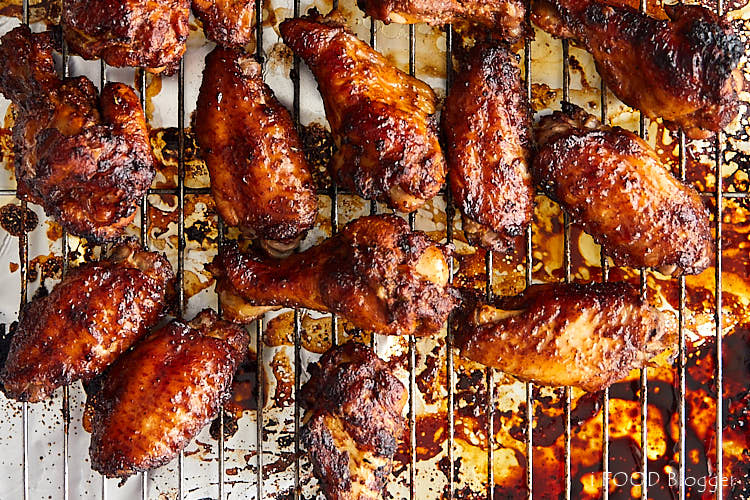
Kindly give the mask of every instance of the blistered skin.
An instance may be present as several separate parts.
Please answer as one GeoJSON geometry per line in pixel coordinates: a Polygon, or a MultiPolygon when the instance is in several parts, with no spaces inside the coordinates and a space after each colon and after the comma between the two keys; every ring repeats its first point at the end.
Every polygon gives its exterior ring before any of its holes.
{"type": "Polygon", "coordinates": [[[50,396],[55,389],[78,380],[87,381],[100,373],[122,353],[147,333],[150,328],[159,320],[167,302],[167,297],[174,284],[174,274],[167,260],[160,254],[142,251],[132,242],[116,248],[109,259],[85,264],[70,271],[63,281],[55,286],[48,296],[31,301],[23,310],[16,330],[11,340],[8,356],[0,375],[0,381],[7,396],[21,401],[38,402],[50,396]]]}
{"type": "Polygon", "coordinates": [[[602,390],[628,375],[631,370],[644,367],[650,358],[668,347],[661,314],[642,300],[636,287],[626,283],[609,282],[585,284],[539,284],[531,286],[519,296],[501,298],[489,305],[472,299],[466,301],[457,319],[456,341],[462,355],[472,360],[501,370],[521,380],[552,386],[575,386],[591,392],[602,390]]]}
{"type": "Polygon", "coordinates": [[[713,249],[709,214],[696,190],[676,179],[646,142],[634,134],[621,128],[604,126],[592,116],[575,106],[565,103],[562,112],[558,111],[541,119],[537,129],[538,152],[533,163],[534,180],[544,192],[568,211],[573,222],[580,225],[599,244],[616,265],[658,268],[663,274],[699,274],[711,264],[713,249]]]}
{"type": "Polygon", "coordinates": [[[219,213],[229,226],[238,226],[250,236],[260,238],[266,247],[275,252],[283,252],[296,246],[303,234],[314,224],[317,213],[317,200],[309,166],[304,156],[301,143],[290,115],[263,81],[261,67],[252,57],[241,51],[216,47],[207,57],[203,80],[199,94],[194,126],[201,152],[210,172],[212,193],[219,213]]]}
{"type": "Polygon", "coordinates": [[[529,166],[531,130],[530,109],[522,85],[516,57],[500,44],[490,42],[478,44],[465,53],[445,103],[442,119],[449,170],[449,179],[454,201],[462,212],[464,233],[471,244],[498,251],[506,251],[513,248],[513,238],[520,236],[531,221],[534,195],[529,166]]]}
{"type": "Polygon", "coordinates": [[[575,40],[593,54],[598,70],[608,87],[623,102],[640,110],[651,118],[661,117],[672,125],[681,126],[689,138],[706,138],[725,127],[737,114],[739,109],[737,92],[742,88],[742,79],[738,64],[744,52],[743,41],[733,31],[729,23],[703,7],[692,5],[663,5],[669,19],[655,19],[626,6],[613,6],[593,0],[533,0],[532,5],[532,20],[543,29],[556,36],[575,40]]]}
{"type": "Polygon", "coordinates": [[[301,439],[310,458],[315,475],[321,483],[321,490],[328,500],[381,500],[391,471],[393,457],[406,426],[406,419],[401,415],[407,400],[407,391],[388,366],[367,346],[351,342],[331,349],[323,355],[318,364],[311,365],[311,378],[301,390],[301,404],[306,410],[301,439]]]}
{"type": "Polygon", "coordinates": [[[276,306],[301,307],[339,314],[359,328],[383,334],[400,335],[429,335],[437,333],[456,304],[458,298],[449,283],[450,248],[433,242],[425,233],[410,231],[407,222],[397,216],[381,215],[360,218],[348,224],[334,236],[319,245],[281,260],[242,253],[234,246],[223,246],[211,267],[224,297],[235,296],[254,306],[276,306]]]}
{"type": "Polygon", "coordinates": [[[341,14],[335,11],[324,18],[314,10],[308,16],[285,20],[279,27],[285,43],[308,64],[317,80],[337,149],[330,166],[333,178],[341,185],[368,199],[377,199],[400,211],[411,212],[436,195],[445,181],[446,165],[438,139],[436,116],[436,96],[427,84],[399,70],[381,54],[359,39],[345,26],[341,14]]]}
{"type": "Polygon", "coordinates": [[[238,326],[219,319],[214,311],[206,309],[187,324],[176,319],[157,331],[120,358],[100,377],[94,380],[88,390],[87,410],[92,436],[89,450],[92,468],[108,477],[124,477],[167,464],[209,423],[214,419],[230,394],[231,384],[237,367],[247,353],[248,334],[238,326]]]}
{"type": "Polygon", "coordinates": [[[525,15],[527,10],[524,2],[517,0],[492,0],[488,1],[468,0],[358,0],[358,5],[366,14],[387,24],[392,22],[406,24],[426,23],[435,26],[451,25],[458,26],[479,26],[489,30],[507,40],[514,40],[523,36],[526,31],[525,15]]]}
{"type": "Polygon", "coordinates": [[[16,113],[13,133],[18,198],[39,204],[70,233],[99,241],[111,241],[121,236],[125,228],[134,218],[138,202],[146,192],[155,173],[145,117],[136,94],[129,86],[119,83],[108,83],[99,97],[92,82],[83,76],[61,80],[57,76],[52,55],[53,41],[51,32],[32,34],[27,27],[21,26],[6,34],[0,41],[0,55],[6,66],[0,74],[0,92],[13,102],[16,113]]]}
{"type": "Polygon", "coordinates": [[[222,46],[232,48],[242,48],[254,39],[255,5],[255,0],[192,0],[192,9],[196,17],[201,20],[206,37],[222,46]]]}
{"type": "Polygon", "coordinates": [[[189,18],[190,0],[67,0],[63,2],[62,19],[63,33],[71,50],[86,59],[100,58],[112,66],[144,67],[155,74],[165,71],[168,75],[175,71],[186,49],[186,42],[189,32],[189,18]]]}

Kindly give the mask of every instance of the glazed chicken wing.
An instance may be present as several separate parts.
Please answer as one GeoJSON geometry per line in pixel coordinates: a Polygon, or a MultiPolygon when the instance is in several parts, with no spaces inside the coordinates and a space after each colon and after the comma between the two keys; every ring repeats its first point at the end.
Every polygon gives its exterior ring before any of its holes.
{"type": "Polygon", "coordinates": [[[99,97],[92,81],[84,77],[61,80],[56,75],[52,54],[53,41],[51,32],[32,34],[28,27],[21,26],[0,38],[0,55],[6,66],[0,74],[0,92],[13,102],[16,112],[13,134],[18,197],[42,205],[45,211],[73,234],[102,241],[117,239],[135,216],[138,201],[146,192],[155,173],[154,164],[145,118],[135,93],[129,86],[119,83],[108,83],[99,97]]]}
{"type": "Polygon", "coordinates": [[[254,38],[255,6],[255,0],[192,0],[192,9],[196,17],[201,20],[206,37],[225,47],[240,48],[248,44],[254,38]]]}
{"type": "Polygon", "coordinates": [[[360,40],[345,26],[341,14],[335,11],[324,18],[314,10],[308,16],[285,20],[279,27],[285,43],[308,64],[317,79],[337,149],[331,163],[332,176],[337,182],[365,198],[387,202],[392,208],[406,212],[414,211],[437,193],[445,180],[446,165],[438,140],[436,116],[436,96],[427,84],[399,70],[382,55],[360,40]]]}
{"type": "Polygon", "coordinates": [[[541,119],[537,131],[538,152],[533,164],[534,179],[547,194],[569,212],[574,223],[580,224],[618,265],[657,268],[664,274],[680,273],[697,274],[710,265],[713,251],[709,214],[695,190],[672,176],[647,143],[634,134],[621,128],[604,126],[595,118],[574,105],[564,103],[563,109],[541,119]]]}
{"type": "Polygon", "coordinates": [[[640,298],[637,288],[629,284],[608,282],[585,284],[540,284],[531,286],[519,296],[501,298],[491,305],[468,299],[457,320],[456,340],[462,355],[472,360],[501,370],[520,379],[544,385],[579,387],[591,392],[602,390],[626,376],[633,369],[644,367],[649,359],[667,347],[661,314],[640,298]]]}
{"type": "Polygon", "coordinates": [[[331,349],[322,356],[318,365],[311,365],[311,378],[302,389],[301,402],[306,411],[301,437],[309,455],[315,475],[321,483],[321,490],[328,500],[381,500],[391,469],[392,459],[407,424],[402,412],[407,400],[406,389],[389,368],[369,347],[355,343],[348,343],[331,349]]]}
{"type": "Polygon", "coordinates": [[[742,87],[742,78],[738,65],[744,51],[743,41],[733,32],[729,23],[703,7],[692,5],[663,5],[669,19],[656,19],[626,6],[611,5],[595,0],[532,0],[532,18],[541,28],[558,37],[573,39],[593,54],[600,75],[613,93],[625,103],[639,109],[651,118],[661,117],[669,123],[682,127],[689,138],[706,138],[726,126],[738,113],[738,92],[742,87]]]}
{"type": "Polygon", "coordinates": [[[149,72],[170,74],[175,71],[186,49],[186,42],[189,32],[189,18],[190,0],[65,0],[63,4],[62,17],[63,32],[70,49],[86,59],[102,58],[107,64],[114,66],[145,67],[149,72]]]}
{"type": "Polygon", "coordinates": [[[218,318],[214,311],[205,310],[187,324],[176,320],[161,328],[120,358],[101,376],[93,381],[88,390],[86,427],[91,429],[90,455],[92,468],[108,477],[123,477],[158,467],[169,462],[209,423],[215,418],[229,395],[235,371],[247,353],[248,335],[242,328],[218,318]]]}
{"type": "Polygon", "coordinates": [[[531,131],[530,109],[523,90],[516,57],[500,44],[489,42],[477,44],[466,53],[445,103],[442,119],[449,170],[450,185],[455,202],[463,214],[463,229],[469,243],[497,251],[506,251],[512,248],[514,238],[522,234],[532,217],[534,191],[532,187],[529,166],[531,131]]]}
{"type": "MultiPolygon", "coordinates": [[[[234,304],[238,296],[251,305],[299,307],[338,313],[357,327],[383,334],[402,335],[431,335],[439,330],[456,303],[455,293],[448,283],[450,248],[434,243],[423,233],[410,231],[407,222],[395,215],[361,217],[344,227],[338,234],[315,247],[281,260],[240,253],[236,246],[223,246],[212,266],[224,304],[234,304]]],[[[253,318],[249,308],[244,320],[253,318]]]]}
{"type": "Polygon", "coordinates": [[[263,82],[261,66],[250,56],[237,50],[216,48],[207,56],[203,80],[199,94],[194,127],[201,150],[210,172],[212,193],[219,213],[227,224],[241,227],[250,237],[258,237],[268,250],[282,253],[295,247],[304,233],[313,225],[317,212],[317,200],[309,167],[303,153],[301,143],[290,115],[275,97],[271,89],[263,82]]]}
{"type": "Polygon", "coordinates": [[[134,242],[117,247],[109,259],[85,264],[73,270],[45,297],[30,302],[23,310],[16,330],[11,340],[8,356],[0,374],[0,381],[7,396],[22,401],[37,402],[47,398],[57,387],[79,380],[87,381],[100,373],[122,353],[138,340],[159,320],[167,302],[166,298],[173,286],[174,275],[168,261],[158,253],[140,251],[134,242]]]}

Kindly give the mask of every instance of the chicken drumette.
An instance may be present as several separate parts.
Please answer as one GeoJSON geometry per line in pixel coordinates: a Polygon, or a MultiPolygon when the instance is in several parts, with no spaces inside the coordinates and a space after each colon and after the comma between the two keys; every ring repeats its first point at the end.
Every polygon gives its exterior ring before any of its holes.
{"type": "Polygon", "coordinates": [[[317,365],[311,365],[311,378],[302,389],[301,402],[306,411],[301,437],[327,500],[381,500],[391,469],[392,459],[405,428],[406,419],[401,415],[407,399],[406,389],[389,368],[370,348],[360,344],[349,343],[333,348],[324,354],[317,365]]]}
{"type": "Polygon", "coordinates": [[[86,381],[100,373],[122,353],[138,340],[159,320],[167,302],[166,298],[173,287],[174,274],[167,260],[159,254],[139,250],[134,242],[118,246],[107,260],[85,264],[71,271],[62,282],[56,285],[48,296],[31,301],[23,310],[16,330],[11,340],[8,356],[0,375],[0,381],[7,396],[23,401],[37,402],[47,397],[57,388],[80,379],[86,381]]]}
{"type": "Polygon", "coordinates": [[[637,267],[655,267],[665,274],[679,272],[698,274],[711,263],[712,243],[709,215],[696,191],[673,176],[646,142],[634,134],[621,128],[604,126],[595,118],[574,105],[563,103],[563,110],[544,117],[538,124],[537,134],[538,152],[533,163],[533,175],[536,183],[553,199],[569,212],[574,223],[580,224],[618,265],[637,267]]]}
{"type": "Polygon", "coordinates": [[[194,126],[201,152],[208,166],[211,178],[211,187],[218,211],[227,224],[239,227],[250,236],[260,238],[263,245],[272,252],[285,252],[296,246],[302,235],[313,225],[317,212],[317,200],[309,167],[302,151],[302,146],[289,112],[278,102],[271,89],[263,82],[261,67],[251,56],[237,50],[217,48],[207,56],[203,80],[199,94],[194,126]]]}
{"type": "Polygon", "coordinates": [[[307,16],[285,20],[279,27],[285,43],[308,64],[317,79],[337,149],[330,166],[333,178],[342,185],[367,198],[386,202],[393,208],[406,212],[413,211],[437,194],[445,179],[446,165],[438,140],[436,116],[436,96],[427,84],[399,70],[385,57],[360,40],[345,26],[341,14],[335,11],[324,18],[314,10],[307,16]]]}
{"type": "Polygon", "coordinates": [[[206,37],[225,47],[240,48],[248,44],[254,38],[255,0],[192,0],[192,9],[195,15],[202,23],[206,37]]]}
{"type": "Polygon", "coordinates": [[[85,77],[58,79],[52,55],[53,39],[51,32],[32,34],[28,27],[21,26],[0,38],[0,55],[6,66],[0,74],[0,91],[15,104],[16,115],[13,133],[18,197],[42,205],[45,211],[73,234],[103,241],[118,238],[135,216],[137,203],[147,190],[155,173],[146,122],[136,94],[129,86],[119,83],[108,83],[99,97],[93,83],[85,77]]]}
{"type": "Polygon", "coordinates": [[[532,0],[532,18],[537,25],[555,36],[575,40],[592,53],[600,74],[613,93],[625,103],[639,109],[651,118],[661,117],[668,122],[681,127],[690,138],[705,138],[722,129],[737,115],[739,107],[737,91],[742,89],[742,79],[738,64],[744,52],[743,41],[733,31],[729,23],[701,6],[676,4],[663,6],[669,19],[656,19],[627,6],[604,3],[596,0],[532,0]]]}
{"type": "Polygon", "coordinates": [[[450,185],[455,201],[463,215],[463,230],[469,242],[497,251],[505,251],[512,247],[514,237],[519,236],[531,221],[534,195],[529,168],[531,133],[530,109],[522,85],[516,57],[503,46],[492,41],[476,45],[466,53],[446,101],[442,116],[449,170],[450,185]]]}
{"type": "Polygon", "coordinates": [[[502,298],[489,305],[469,296],[457,318],[456,342],[463,356],[483,364],[497,368],[520,379],[544,385],[567,385],[580,387],[588,391],[599,391],[624,377],[633,369],[644,367],[649,359],[667,347],[661,313],[650,307],[639,295],[637,288],[629,284],[608,282],[585,284],[534,284],[519,296],[502,298]]]}
{"type": "Polygon", "coordinates": [[[212,266],[225,307],[225,311],[239,321],[247,321],[272,306],[302,307],[339,314],[360,328],[383,334],[402,335],[406,334],[429,335],[438,331],[457,302],[455,291],[448,285],[450,248],[433,242],[423,233],[410,231],[407,222],[397,216],[365,216],[347,225],[335,236],[312,248],[282,260],[241,253],[235,246],[224,246],[212,266]],[[254,306],[265,306],[255,312],[239,298],[254,306]]]}

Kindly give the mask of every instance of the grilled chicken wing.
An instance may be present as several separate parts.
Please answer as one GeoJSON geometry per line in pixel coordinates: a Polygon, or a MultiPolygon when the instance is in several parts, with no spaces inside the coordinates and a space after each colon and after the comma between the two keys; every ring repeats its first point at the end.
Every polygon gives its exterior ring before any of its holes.
{"type": "Polygon", "coordinates": [[[112,66],[145,67],[149,72],[169,74],[175,72],[186,49],[186,42],[189,32],[189,18],[190,0],[64,0],[62,14],[63,33],[71,49],[86,59],[100,58],[112,66]]]}
{"type": "Polygon", "coordinates": [[[61,81],[56,74],[52,55],[53,41],[51,32],[32,34],[28,27],[20,26],[0,39],[0,55],[6,66],[0,74],[0,91],[15,104],[16,114],[13,134],[18,197],[42,205],[45,211],[73,234],[103,241],[118,238],[135,216],[137,202],[147,190],[155,173],[154,164],[145,118],[136,95],[130,87],[120,83],[108,83],[99,97],[93,83],[85,77],[69,78],[61,81]]]}
{"type": "Polygon", "coordinates": [[[651,118],[662,117],[666,121],[681,127],[690,138],[705,138],[726,126],[739,112],[737,91],[742,88],[742,75],[737,67],[744,51],[743,41],[732,30],[730,24],[703,7],[692,5],[663,5],[669,19],[655,19],[626,6],[611,5],[594,0],[532,0],[532,21],[555,36],[575,40],[593,54],[599,72],[609,88],[624,102],[639,109],[651,118]]]}
{"type": "Polygon", "coordinates": [[[315,475],[321,483],[321,489],[328,500],[380,500],[391,470],[391,463],[399,440],[403,434],[406,422],[402,414],[407,398],[405,387],[393,374],[387,365],[368,347],[361,344],[348,343],[331,349],[322,356],[318,365],[311,365],[311,378],[302,389],[301,402],[306,412],[301,438],[310,457],[315,475]]]}
{"type": "Polygon", "coordinates": [[[498,251],[505,251],[513,247],[513,238],[519,236],[531,221],[534,195],[529,168],[529,158],[531,135],[530,109],[523,90],[516,57],[503,46],[494,42],[478,43],[466,53],[446,101],[442,116],[449,170],[450,185],[454,199],[463,214],[463,229],[469,243],[498,251]]]}
{"type": "Polygon", "coordinates": [[[37,402],[46,398],[57,388],[80,379],[86,381],[100,373],[122,353],[144,335],[159,319],[165,307],[166,298],[173,286],[174,274],[167,260],[158,253],[140,251],[133,242],[117,247],[109,259],[83,265],[71,271],[62,282],[56,285],[48,296],[34,300],[23,309],[17,328],[11,340],[8,356],[0,374],[0,381],[7,396],[22,401],[37,402]]]}
{"type": "Polygon", "coordinates": [[[576,386],[592,392],[601,390],[626,376],[630,370],[643,367],[649,359],[667,347],[661,314],[641,299],[637,289],[628,283],[610,283],[532,285],[519,296],[502,298],[492,304],[485,304],[468,298],[456,322],[456,340],[463,356],[483,364],[497,368],[520,379],[544,385],[565,385],[576,386]]]}
{"type": "Polygon", "coordinates": [[[176,320],[157,331],[120,358],[101,376],[94,380],[88,389],[87,411],[89,420],[86,425],[92,432],[90,450],[92,468],[108,477],[122,477],[161,466],[169,462],[216,416],[229,395],[235,371],[247,352],[248,334],[238,326],[219,319],[214,311],[204,310],[187,324],[176,320]]]}
{"type": "Polygon", "coordinates": [[[382,55],[357,38],[345,25],[340,13],[335,11],[324,18],[314,10],[308,16],[285,20],[279,27],[285,43],[309,65],[318,82],[337,149],[330,166],[334,180],[364,197],[386,202],[393,208],[406,212],[414,211],[437,193],[444,182],[446,168],[438,137],[436,117],[436,96],[427,84],[398,70],[382,55]]]}
{"type": "Polygon", "coordinates": [[[407,222],[395,215],[361,217],[344,227],[337,235],[312,248],[282,260],[265,258],[240,253],[236,247],[224,246],[211,267],[217,277],[219,291],[229,304],[239,296],[252,305],[301,307],[338,313],[360,328],[384,334],[402,335],[406,334],[429,335],[437,332],[456,303],[455,293],[448,283],[450,248],[432,242],[424,233],[410,231],[407,222]]]}
{"type": "Polygon", "coordinates": [[[260,238],[265,247],[275,252],[285,252],[295,247],[304,233],[313,225],[317,214],[317,201],[310,170],[303,153],[301,143],[290,115],[275,97],[271,89],[263,82],[261,66],[250,56],[237,50],[216,48],[207,56],[203,80],[199,94],[194,127],[201,150],[210,172],[212,191],[218,211],[227,224],[240,227],[251,236],[260,238]]]}
{"type": "Polygon", "coordinates": [[[697,275],[711,263],[712,249],[709,214],[695,190],[673,177],[646,142],[634,134],[621,128],[604,126],[595,118],[574,105],[564,103],[563,109],[541,119],[537,131],[538,152],[533,164],[534,179],[548,195],[568,210],[574,222],[581,225],[618,265],[638,267],[655,267],[665,274],[680,272],[697,275]]]}
{"type": "Polygon", "coordinates": [[[236,48],[241,48],[254,39],[255,5],[254,0],[192,0],[192,9],[196,17],[201,21],[206,37],[225,47],[236,48]]]}

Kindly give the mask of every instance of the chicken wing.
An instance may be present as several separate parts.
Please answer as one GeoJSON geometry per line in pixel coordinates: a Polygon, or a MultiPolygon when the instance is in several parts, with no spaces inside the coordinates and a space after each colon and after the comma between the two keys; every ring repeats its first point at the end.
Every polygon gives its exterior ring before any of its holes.
{"type": "Polygon", "coordinates": [[[520,379],[544,385],[571,385],[592,392],[601,390],[626,376],[630,370],[645,366],[649,359],[668,346],[661,314],[640,298],[637,288],[629,284],[609,282],[585,284],[539,284],[531,286],[519,296],[502,298],[489,305],[471,298],[467,299],[456,321],[456,342],[463,356],[485,365],[497,368],[520,379]]]}
{"type": "Polygon", "coordinates": [[[337,148],[330,165],[332,176],[340,184],[366,198],[387,202],[392,208],[406,212],[413,211],[437,194],[445,179],[446,165],[438,140],[435,94],[427,84],[399,70],[382,55],[357,38],[345,25],[341,14],[335,11],[324,18],[313,9],[308,16],[285,20],[279,27],[285,43],[308,64],[317,80],[337,148]]]}
{"type": "Polygon", "coordinates": [[[107,260],[85,264],[73,270],[45,297],[30,302],[23,310],[16,330],[11,340],[8,356],[0,374],[0,381],[7,396],[22,401],[37,402],[46,398],[59,386],[79,380],[87,381],[100,373],[122,353],[138,340],[159,320],[174,284],[174,274],[168,261],[160,254],[142,251],[133,242],[118,246],[107,260]]]}
{"type": "Polygon", "coordinates": [[[250,237],[258,237],[266,248],[274,252],[283,253],[295,247],[305,232],[314,224],[317,213],[317,199],[314,189],[310,168],[305,159],[295,125],[286,109],[280,104],[269,87],[263,82],[261,66],[250,56],[240,51],[216,47],[207,57],[203,80],[199,94],[194,127],[201,150],[210,172],[212,193],[219,213],[227,224],[241,227],[250,237]]]}
{"type": "Polygon", "coordinates": [[[538,153],[533,162],[533,175],[536,183],[553,199],[569,212],[574,223],[578,224],[600,244],[617,265],[637,267],[655,267],[665,274],[683,273],[698,274],[710,265],[713,252],[709,214],[695,190],[672,176],[647,143],[634,134],[621,128],[604,126],[595,118],[576,106],[564,102],[563,109],[545,117],[539,122],[537,132],[538,153]]]}
{"type": "Polygon", "coordinates": [[[476,44],[464,54],[462,64],[446,100],[442,115],[451,190],[454,198],[463,215],[463,229],[469,243],[497,251],[506,251],[512,248],[514,238],[522,234],[532,217],[534,191],[529,170],[531,131],[530,109],[522,86],[516,56],[495,41],[476,44]]]}
{"type": "Polygon", "coordinates": [[[96,88],[86,77],[58,79],[52,55],[53,41],[51,32],[32,34],[28,27],[22,26],[11,31],[0,39],[0,57],[5,63],[5,69],[0,74],[0,91],[15,104],[16,116],[13,132],[18,197],[42,205],[45,211],[73,234],[102,241],[117,239],[135,216],[138,201],[146,192],[155,174],[154,163],[145,118],[135,93],[129,86],[119,83],[108,83],[98,98],[96,88]]]}
{"type": "Polygon", "coordinates": [[[352,342],[333,348],[324,354],[317,365],[311,365],[311,378],[301,390],[301,404],[307,410],[301,435],[301,439],[308,452],[315,475],[321,483],[321,490],[328,500],[381,500],[391,469],[392,459],[407,424],[402,412],[407,400],[406,389],[389,368],[369,347],[352,342]]]}
{"type": "Polygon", "coordinates": [[[100,58],[112,66],[145,67],[149,72],[170,74],[175,71],[186,49],[186,42],[189,32],[189,18],[190,0],[65,0],[63,4],[62,19],[63,32],[70,49],[86,59],[100,58]]]}
{"type": "Polygon", "coordinates": [[[457,302],[456,294],[449,284],[449,268],[450,248],[433,242],[425,233],[410,231],[407,222],[397,216],[384,215],[359,218],[345,226],[339,233],[315,247],[281,260],[240,253],[236,246],[223,246],[213,263],[212,270],[217,278],[219,290],[231,303],[231,296],[239,296],[251,305],[301,307],[340,314],[358,327],[383,334],[402,335],[406,334],[429,335],[437,332],[457,302]]]}
{"type": "Polygon", "coordinates": [[[625,103],[639,109],[651,118],[661,117],[670,124],[682,127],[689,138],[705,138],[722,129],[738,114],[738,92],[742,87],[742,77],[737,65],[744,53],[744,43],[727,22],[705,8],[694,5],[663,5],[669,19],[656,19],[626,6],[612,5],[594,0],[532,0],[532,20],[543,29],[558,37],[573,39],[593,54],[599,73],[612,92],[625,103]]]}
{"type": "Polygon", "coordinates": [[[201,21],[206,37],[225,47],[234,48],[242,48],[254,39],[255,17],[255,0],[192,0],[192,10],[196,17],[201,21]]]}
{"type": "Polygon", "coordinates": [[[88,389],[87,412],[89,420],[86,425],[91,431],[90,455],[92,468],[108,477],[123,477],[158,467],[169,462],[209,423],[215,418],[229,395],[235,371],[247,353],[248,335],[242,328],[218,318],[214,311],[206,309],[188,323],[176,320],[161,328],[120,358],[101,376],[94,380],[88,389]]]}

